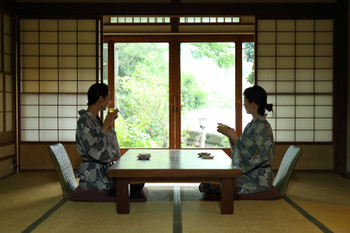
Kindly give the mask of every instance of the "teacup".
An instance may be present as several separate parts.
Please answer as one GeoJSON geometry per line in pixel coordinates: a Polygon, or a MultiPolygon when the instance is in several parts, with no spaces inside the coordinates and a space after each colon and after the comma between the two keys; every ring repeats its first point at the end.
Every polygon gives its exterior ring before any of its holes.
{"type": "Polygon", "coordinates": [[[118,113],[119,111],[119,109],[117,108],[109,108],[108,111],[110,113],[118,113]]]}

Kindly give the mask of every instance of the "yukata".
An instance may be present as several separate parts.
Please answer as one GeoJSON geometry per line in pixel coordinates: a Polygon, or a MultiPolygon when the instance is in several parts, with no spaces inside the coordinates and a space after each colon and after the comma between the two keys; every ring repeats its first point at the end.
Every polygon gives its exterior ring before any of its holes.
{"type": "Polygon", "coordinates": [[[267,121],[264,116],[259,116],[255,121],[251,121],[245,128],[241,136],[237,141],[232,151],[231,157],[234,164],[242,170],[242,177],[236,178],[235,181],[235,193],[241,193],[239,194],[262,192],[272,187],[273,175],[273,171],[270,164],[274,158],[275,152],[274,140],[270,124],[267,121]]]}
{"type": "Polygon", "coordinates": [[[82,157],[82,162],[76,172],[76,176],[80,178],[79,183],[80,188],[86,190],[109,190],[114,188],[115,181],[108,177],[107,176],[107,170],[113,163],[115,158],[120,158],[120,149],[115,130],[111,129],[106,133],[102,128],[102,122],[98,116],[94,118],[91,113],[81,109],[79,112],[80,117],[77,123],[76,134],[76,147],[78,152],[82,157]]]}

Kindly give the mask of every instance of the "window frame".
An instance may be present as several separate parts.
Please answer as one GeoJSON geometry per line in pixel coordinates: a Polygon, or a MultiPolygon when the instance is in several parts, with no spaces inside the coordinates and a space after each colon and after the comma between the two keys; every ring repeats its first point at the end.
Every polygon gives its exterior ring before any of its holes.
{"type": "MultiPolygon", "coordinates": [[[[241,135],[242,131],[242,44],[245,42],[254,42],[254,35],[141,35],[125,35],[111,36],[103,36],[103,43],[108,44],[108,84],[110,88],[111,96],[111,102],[110,107],[114,107],[114,58],[114,43],[150,42],[162,42],[169,43],[169,149],[187,149],[185,148],[181,148],[181,112],[180,85],[181,81],[180,60],[180,43],[191,42],[235,42],[235,71],[236,93],[235,97],[236,125],[237,134],[241,135]]],[[[226,153],[230,153],[231,148],[223,148],[226,153]]]]}

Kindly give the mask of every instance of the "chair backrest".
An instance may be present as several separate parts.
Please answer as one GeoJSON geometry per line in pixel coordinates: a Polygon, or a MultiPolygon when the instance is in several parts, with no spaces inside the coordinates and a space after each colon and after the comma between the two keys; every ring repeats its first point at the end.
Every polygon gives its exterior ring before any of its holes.
{"type": "Polygon", "coordinates": [[[278,189],[278,190],[282,196],[283,197],[286,191],[291,175],[296,164],[301,154],[301,149],[292,145],[291,145],[286,152],[279,167],[276,177],[273,183],[273,186],[278,189]]]}
{"type": "Polygon", "coordinates": [[[56,169],[61,186],[64,198],[69,198],[69,195],[76,189],[78,185],[76,180],[75,177],[72,165],[68,155],[64,147],[61,143],[57,143],[59,144],[51,145],[49,147],[49,152],[53,161],[54,166],[56,169]]]}

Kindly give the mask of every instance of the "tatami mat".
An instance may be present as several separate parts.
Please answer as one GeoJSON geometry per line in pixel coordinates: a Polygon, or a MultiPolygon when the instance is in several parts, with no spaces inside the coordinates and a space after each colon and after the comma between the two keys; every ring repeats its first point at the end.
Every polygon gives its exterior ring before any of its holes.
{"type": "Polygon", "coordinates": [[[96,233],[101,232],[126,232],[130,233],[153,232],[172,232],[173,222],[173,204],[170,202],[153,202],[131,203],[130,210],[130,214],[116,214],[116,203],[77,202],[67,201],[62,207],[53,214],[45,221],[36,228],[33,232],[39,233],[70,232],[78,233],[92,232],[96,233]]]}
{"type": "Polygon", "coordinates": [[[350,180],[332,173],[294,173],[291,181],[288,187],[287,192],[288,197],[312,216],[325,225],[329,229],[334,232],[346,233],[350,233],[350,180]]]}
{"type": "Polygon", "coordinates": [[[248,201],[247,200],[234,202],[234,215],[224,215],[220,214],[220,203],[212,201],[192,202],[182,202],[182,220],[183,232],[190,233],[212,233],[221,232],[219,233],[244,232],[294,233],[305,232],[311,233],[322,232],[321,230],[301,215],[293,208],[283,200],[269,201],[248,201]]]}
{"type": "Polygon", "coordinates": [[[62,201],[62,192],[55,172],[22,173],[0,180],[0,232],[37,232],[147,232],[176,232],[175,229],[181,229],[183,233],[228,232],[334,232],[350,233],[349,217],[350,213],[350,180],[331,173],[294,173],[287,190],[287,196],[291,201],[286,200],[264,201],[234,201],[234,215],[220,215],[220,201],[203,201],[203,196],[198,190],[198,186],[175,188],[175,193],[180,191],[180,202],[174,201],[174,186],[149,186],[148,201],[141,203],[131,202],[129,215],[116,214],[116,203],[99,203],[62,201]],[[325,226],[325,228],[320,228],[313,219],[325,226]],[[313,218],[309,218],[299,210],[301,209],[313,218]],[[177,219],[181,219],[178,224],[174,224],[177,219]],[[293,202],[296,206],[289,203],[293,202]]]}
{"type": "Polygon", "coordinates": [[[58,182],[56,173],[21,173],[6,178],[0,181],[0,232],[7,233],[21,232],[29,226],[49,210],[62,199],[62,193],[60,185],[58,182]]]}

